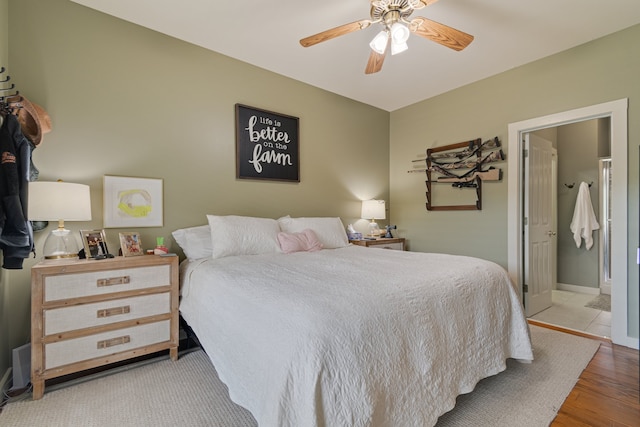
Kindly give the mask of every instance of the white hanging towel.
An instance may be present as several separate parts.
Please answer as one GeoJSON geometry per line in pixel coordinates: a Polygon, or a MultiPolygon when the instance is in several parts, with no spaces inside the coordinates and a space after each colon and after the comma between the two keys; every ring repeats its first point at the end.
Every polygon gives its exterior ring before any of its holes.
{"type": "Polygon", "coordinates": [[[588,251],[593,245],[592,231],[600,228],[596,218],[591,201],[589,190],[589,186],[586,182],[581,182],[578,192],[572,221],[570,227],[577,247],[580,248],[581,244],[581,239],[584,238],[585,242],[585,246],[588,251]]]}

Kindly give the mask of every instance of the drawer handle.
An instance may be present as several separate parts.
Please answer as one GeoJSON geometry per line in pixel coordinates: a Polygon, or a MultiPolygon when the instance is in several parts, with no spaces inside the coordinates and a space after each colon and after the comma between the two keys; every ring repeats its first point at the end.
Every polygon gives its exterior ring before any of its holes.
{"type": "Polygon", "coordinates": [[[125,314],[130,313],[130,306],[128,305],[126,306],[116,307],[105,309],[103,309],[97,310],[97,318],[104,318],[112,316],[125,314]]]}
{"type": "Polygon", "coordinates": [[[127,335],[125,336],[119,337],[101,341],[100,340],[97,344],[97,348],[99,349],[103,349],[119,345],[125,344],[130,342],[130,337],[131,336],[127,335]]]}
{"type": "Polygon", "coordinates": [[[130,283],[130,276],[121,276],[119,277],[108,278],[102,279],[98,279],[97,282],[97,286],[100,287],[117,285],[126,284],[130,283]]]}

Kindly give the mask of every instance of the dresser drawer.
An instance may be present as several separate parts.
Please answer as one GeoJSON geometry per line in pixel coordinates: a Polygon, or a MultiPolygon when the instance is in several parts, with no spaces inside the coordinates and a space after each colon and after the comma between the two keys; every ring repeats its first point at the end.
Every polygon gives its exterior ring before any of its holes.
{"type": "Polygon", "coordinates": [[[44,310],[44,334],[47,335],[76,330],[150,316],[168,313],[170,312],[170,292],[162,293],[122,299],[44,310]]]}
{"type": "Polygon", "coordinates": [[[108,356],[112,354],[143,347],[158,343],[170,341],[170,321],[166,320],[103,333],[45,344],[44,349],[44,369],[50,369],[65,365],[95,358],[108,356]]]}
{"type": "Polygon", "coordinates": [[[68,274],[48,276],[44,278],[43,292],[45,302],[74,298],[109,294],[110,293],[142,289],[161,286],[167,286],[171,284],[170,265],[157,265],[142,267],[68,274]]]}

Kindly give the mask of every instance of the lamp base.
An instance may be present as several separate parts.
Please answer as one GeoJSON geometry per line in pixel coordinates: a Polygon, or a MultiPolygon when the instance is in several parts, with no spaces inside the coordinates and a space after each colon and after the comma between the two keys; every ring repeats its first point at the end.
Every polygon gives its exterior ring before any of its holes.
{"type": "Polygon", "coordinates": [[[57,260],[66,259],[79,259],[79,257],[78,253],[73,254],[71,253],[61,253],[63,254],[59,254],[45,255],[44,257],[45,259],[54,260],[59,259],[57,260]]]}
{"type": "Polygon", "coordinates": [[[381,231],[377,223],[373,220],[369,223],[369,234],[367,234],[371,237],[377,238],[381,235],[381,231]]]}
{"type": "Polygon", "coordinates": [[[78,258],[79,247],[76,238],[72,235],[71,231],[64,228],[58,228],[51,231],[47,237],[44,244],[43,253],[45,259],[71,259],[78,258]]]}

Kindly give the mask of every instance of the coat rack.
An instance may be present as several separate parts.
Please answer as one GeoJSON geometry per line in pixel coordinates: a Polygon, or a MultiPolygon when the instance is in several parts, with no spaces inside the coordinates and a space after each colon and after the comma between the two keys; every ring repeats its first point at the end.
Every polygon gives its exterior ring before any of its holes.
{"type": "Polygon", "coordinates": [[[20,102],[22,101],[22,97],[19,94],[19,90],[12,94],[7,94],[8,92],[12,92],[15,88],[15,84],[11,83],[9,85],[10,77],[8,74],[3,76],[6,71],[5,67],[0,67],[0,114],[4,115],[9,114],[14,114],[17,108],[21,108],[20,102]]]}
{"type": "MultiPolygon", "coordinates": [[[[570,184],[568,184],[564,183],[564,186],[570,189],[574,188],[575,184],[575,182],[574,182],[570,184]]],[[[593,184],[593,181],[592,181],[587,185],[591,188],[593,184]]]]}

